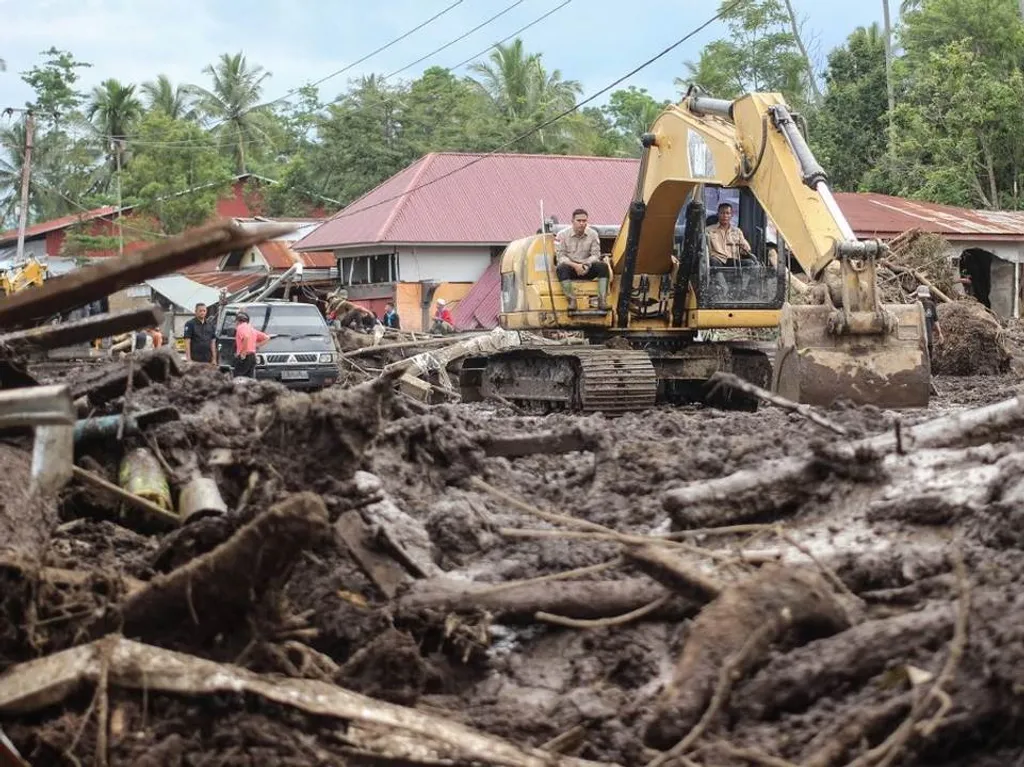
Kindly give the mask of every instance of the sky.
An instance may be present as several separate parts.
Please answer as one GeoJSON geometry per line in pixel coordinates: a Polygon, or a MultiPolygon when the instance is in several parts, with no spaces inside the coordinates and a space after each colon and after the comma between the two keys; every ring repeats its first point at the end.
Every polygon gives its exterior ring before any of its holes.
{"type": "MultiPolygon", "coordinates": [[[[201,69],[223,53],[240,51],[272,73],[265,85],[265,100],[275,99],[302,85],[350,67],[321,85],[321,97],[329,101],[345,90],[349,80],[370,73],[391,74],[461,36],[513,4],[516,0],[464,0],[428,25],[359,65],[352,63],[437,14],[455,0],[391,0],[369,4],[363,0],[27,0],[0,0],[0,54],[8,68],[0,74],[0,108],[23,107],[32,94],[18,74],[43,61],[40,53],[54,45],[93,65],[81,71],[80,87],[86,91],[111,76],[125,82],[144,82],[164,72],[175,83],[207,84],[201,69]]],[[[719,0],[704,3],[691,0],[572,0],[521,35],[528,51],[542,53],[545,66],[581,83],[586,97],[605,87],[715,15],[719,0]]],[[[793,0],[817,59],[824,68],[826,54],[858,26],[882,20],[882,4],[793,0]]],[[[452,67],[482,51],[561,4],[565,0],[521,0],[513,8],[460,41],[389,80],[413,79],[428,66],[452,67]]],[[[672,80],[687,73],[685,62],[696,60],[703,45],[728,33],[720,20],[620,85],[643,87],[660,100],[679,97],[672,80]]]]}

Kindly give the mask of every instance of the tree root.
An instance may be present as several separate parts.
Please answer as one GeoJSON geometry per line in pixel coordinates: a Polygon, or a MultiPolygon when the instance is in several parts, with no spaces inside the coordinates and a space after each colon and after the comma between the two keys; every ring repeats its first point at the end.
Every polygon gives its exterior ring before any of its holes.
{"type": "Polygon", "coordinates": [[[947,640],[953,629],[953,614],[946,604],[887,619],[864,622],[835,636],[813,642],[771,662],[741,688],[736,708],[742,713],[757,719],[768,719],[783,711],[794,711],[805,707],[824,695],[841,693],[844,688],[862,681],[884,671],[892,660],[905,657],[918,648],[947,640]]]}
{"type": "Polygon", "coordinates": [[[236,618],[278,578],[290,567],[298,552],[329,532],[326,509],[320,497],[311,493],[299,493],[270,509],[239,530],[220,546],[165,575],[158,575],[144,588],[129,596],[121,610],[125,632],[138,636],[150,636],[172,625],[179,625],[189,620],[202,632],[209,632],[236,618]]]}
{"type": "Polygon", "coordinates": [[[670,597],[648,615],[663,620],[679,620],[693,614],[698,605],[669,591],[645,578],[610,581],[525,583],[521,586],[498,590],[487,584],[468,584],[464,582],[442,579],[415,582],[396,602],[396,617],[414,619],[430,612],[449,613],[487,611],[495,620],[507,622],[534,622],[539,612],[581,620],[593,620],[620,616],[638,610],[664,597],[670,597]]]}
{"type": "Polygon", "coordinates": [[[764,657],[772,643],[782,637],[790,626],[803,635],[828,635],[847,628],[850,624],[846,612],[829,584],[816,572],[767,565],[751,578],[728,588],[696,618],[671,682],[662,693],[645,733],[645,744],[660,749],[671,748],[693,727],[711,700],[721,668],[727,659],[739,652],[749,637],[759,634],[759,642],[745,654],[740,674],[759,663],[764,657]],[[759,631],[767,625],[776,627],[771,632],[759,631]]]}

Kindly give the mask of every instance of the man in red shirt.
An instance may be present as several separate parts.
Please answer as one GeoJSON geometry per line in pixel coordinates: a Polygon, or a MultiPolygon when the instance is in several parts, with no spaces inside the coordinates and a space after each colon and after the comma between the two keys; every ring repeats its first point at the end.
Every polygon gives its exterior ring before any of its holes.
{"type": "Polygon", "coordinates": [[[446,334],[454,332],[454,322],[451,310],[447,306],[447,301],[441,297],[437,302],[437,308],[433,317],[432,332],[435,333],[446,334]]]}
{"type": "Polygon", "coordinates": [[[236,314],[234,374],[237,377],[255,378],[256,358],[256,350],[270,340],[270,336],[254,328],[250,323],[250,318],[243,310],[236,314]]]}

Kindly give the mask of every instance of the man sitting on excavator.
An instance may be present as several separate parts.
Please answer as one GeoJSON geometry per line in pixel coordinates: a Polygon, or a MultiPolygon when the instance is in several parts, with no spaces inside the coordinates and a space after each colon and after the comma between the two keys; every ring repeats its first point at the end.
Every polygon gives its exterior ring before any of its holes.
{"type": "MultiPolygon", "coordinates": [[[[739,228],[732,225],[733,207],[729,202],[723,202],[718,205],[717,213],[718,223],[706,230],[711,265],[719,267],[739,267],[742,258],[748,258],[752,256],[752,249],[743,232],[739,228]]],[[[727,283],[724,274],[718,269],[716,276],[716,284],[723,294],[727,289],[727,283]]]]}
{"type": "Polygon", "coordinates": [[[573,280],[597,280],[598,287],[599,309],[608,310],[607,298],[610,270],[601,253],[599,236],[596,231],[588,226],[588,214],[585,209],[579,208],[573,212],[571,228],[562,229],[555,237],[556,273],[568,302],[569,312],[577,309],[573,280]]]}

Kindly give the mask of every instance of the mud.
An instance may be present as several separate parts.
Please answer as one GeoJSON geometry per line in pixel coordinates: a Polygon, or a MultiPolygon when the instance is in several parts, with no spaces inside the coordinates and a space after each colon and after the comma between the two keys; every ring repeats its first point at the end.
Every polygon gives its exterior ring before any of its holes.
{"type": "MultiPolygon", "coordinates": [[[[663,494],[686,483],[756,469],[768,460],[819,452],[838,438],[795,415],[765,406],[755,413],[669,407],[623,417],[523,416],[487,403],[419,408],[383,384],[296,395],[271,384],[240,384],[196,365],[131,393],[132,410],[174,405],[182,417],[145,432],[173,470],[172,490],[195,471],[215,477],[230,512],[172,530],[132,529],[109,498],[71,486],[50,516],[33,515],[38,561],[31,567],[0,566],[0,689],[5,668],[102,636],[138,587],[170,576],[233,541],[268,509],[308,490],[321,498],[330,530],[272,569],[254,548],[245,579],[226,571],[216,593],[232,594],[233,609],[214,620],[209,592],[176,604],[173,627],[148,614],[131,631],[153,643],[264,673],[325,680],[383,700],[438,714],[526,747],[552,746],[579,758],[625,765],[645,764],[658,754],[644,742],[654,705],[672,684],[680,658],[704,646],[700,698],[667,741],[683,736],[714,694],[721,665],[781,605],[757,591],[726,620],[681,599],[617,625],[614,618],[666,592],[635,566],[616,560],[623,545],[570,523],[554,523],[482,488],[474,478],[533,508],[637,536],[670,532],[663,494]],[[597,449],[559,455],[487,457],[488,439],[580,429],[598,435],[597,449]],[[339,537],[338,519],[355,510],[370,528],[368,555],[398,562],[409,582],[390,600],[339,537]],[[439,603],[429,610],[402,610],[412,595],[436,589],[441,581],[485,598],[439,603]],[[430,559],[426,578],[393,548],[394,542],[420,541],[430,559]],[[614,621],[580,629],[559,625],[537,615],[580,607],[576,619],[614,621]],[[607,563],[608,567],[572,578],[494,590],[504,584],[607,563]],[[373,512],[387,499],[411,526],[388,535],[397,518],[373,512]],[[603,606],[587,594],[631,594],[603,606]],[[380,479],[371,492],[362,471],[380,479]],[[719,627],[700,639],[703,624],[719,627]],[[196,630],[196,618],[216,631],[196,630]]],[[[908,665],[936,675],[951,652],[959,601],[968,593],[971,603],[966,644],[946,689],[952,704],[928,736],[914,735],[894,760],[903,765],[1012,765],[1024,752],[1022,690],[1024,547],[1012,456],[1024,454],[1024,440],[1010,432],[999,436],[1002,459],[986,469],[993,495],[950,512],[943,499],[909,490],[905,506],[872,507],[863,499],[897,480],[882,473],[825,472],[799,502],[776,517],[789,541],[765,527],[726,535],[688,534],[672,552],[693,569],[729,588],[759,576],[773,582],[770,567],[828,584],[827,567],[857,596],[849,613],[806,631],[786,632],[743,668],[728,699],[687,756],[698,765],[750,765],[734,749],[747,749],[802,764],[846,764],[887,738],[909,714],[908,665]],[[967,581],[957,575],[957,552],[963,555],[967,581]]],[[[353,732],[333,721],[240,695],[181,697],[110,689],[107,765],[380,763],[357,753],[353,732]]],[[[95,764],[98,732],[92,685],[61,704],[30,714],[0,713],[0,726],[31,764],[95,764]]],[[[1020,380],[1008,371],[997,375],[935,377],[936,393],[927,411],[895,412],[838,404],[826,413],[855,439],[1016,396],[1020,380]]],[[[113,480],[120,451],[148,443],[132,436],[89,445],[77,457],[113,480]]],[[[75,381],[105,374],[102,363],[85,372],[51,369],[38,375],[75,381]]],[[[25,444],[14,443],[10,461],[26,470],[25,444]]],[[[122,395],[96,405],[97,414],[119,411],[122,395]]],[[[14,493],[22,474],[2,472],[14,493]]]]}
{"type": "Polygon", "coordinates": [[[955,302],[938,304],[939,321],[944,340],[934,346],[932,365],[934,374],[952,376],[991,376],[1009,373],[1012,359],[1005,340],[1006,334],[998,319],[980,303],[970,298],[955,302]]]}

